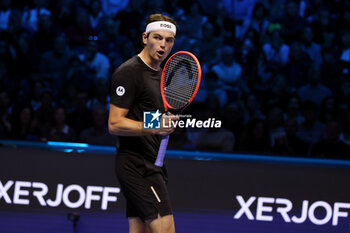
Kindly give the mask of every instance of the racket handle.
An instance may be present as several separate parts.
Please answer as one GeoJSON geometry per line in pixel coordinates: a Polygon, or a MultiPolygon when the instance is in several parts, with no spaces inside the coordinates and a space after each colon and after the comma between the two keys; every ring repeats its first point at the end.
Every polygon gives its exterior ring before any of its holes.
{"type": "Polygon", "coordinates": [[[154,164],[159,167],[162,167],[163,166],[163,162],[165,155],[165,153],[166,151],[169,138],[169,135],[165,135],[167,136],[163,136],[161,141],[160,146],[158,153],[157,158],[154,164]]]}

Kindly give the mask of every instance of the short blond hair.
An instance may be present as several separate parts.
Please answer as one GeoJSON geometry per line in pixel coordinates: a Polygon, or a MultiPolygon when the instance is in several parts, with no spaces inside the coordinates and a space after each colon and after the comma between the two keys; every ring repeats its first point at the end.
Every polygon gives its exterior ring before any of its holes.
{"type": "Polygon", "coordinates": [[[176,26],[176,21],[168,16],[160,14],[161,13],[156,13],[158,14],[153,14],[149,15],[147,19],[146,20],[146,26],[150,23],[158,21],[166,21],[170,22],[176,26]]]}

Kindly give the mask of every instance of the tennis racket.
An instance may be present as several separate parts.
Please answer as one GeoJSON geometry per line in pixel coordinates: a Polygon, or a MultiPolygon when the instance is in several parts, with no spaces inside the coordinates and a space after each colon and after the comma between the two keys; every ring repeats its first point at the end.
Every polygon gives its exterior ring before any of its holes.
{"type": "MultiPolygon", "coordinates": [[[[200,64],[198,60],[192,53],[184,51],[179,51],[172,55],[167,61],[164,67],[162,72],[161,83],[160,87],[165,111],[170,111],[174,113],[181,113],[193,100],[199,88],[201,77],[201,69],[200,64]]],[[[162,167],[165,154],[169,138],[169,135],[167,135],[162,137],[157,157],[155,162],[155,166],[162,167]]]]}

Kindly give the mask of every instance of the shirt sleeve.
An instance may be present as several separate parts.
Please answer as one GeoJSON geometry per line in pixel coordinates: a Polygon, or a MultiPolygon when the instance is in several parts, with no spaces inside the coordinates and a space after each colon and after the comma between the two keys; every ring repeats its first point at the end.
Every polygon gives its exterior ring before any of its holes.
{"type": "Polygon", "coordinates": [[[114,73],[112,77],[111,89],[110,98],[110,103],[118,107],[130,109],[133,104],[134,101],[137,94],[138,88],[139,83],[137,81],[137,77],[134,73],[132,69],[129,67],[125,67],[123,68],[118,68],[114,73]]]}

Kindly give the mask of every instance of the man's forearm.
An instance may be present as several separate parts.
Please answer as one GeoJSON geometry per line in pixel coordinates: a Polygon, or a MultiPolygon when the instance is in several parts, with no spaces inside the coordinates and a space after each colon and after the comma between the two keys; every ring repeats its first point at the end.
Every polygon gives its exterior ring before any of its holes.
{"type": "Polygon", "coordinates": [[[137,121],[124,117],[123,117],[114,122],[109,121],[109,132],[114,135],[123,136],[143,136],[147,135],[154,134],[156,133],[154,129],[144,129],[143,126],[143,122],[139,121],[137,121]]]}

